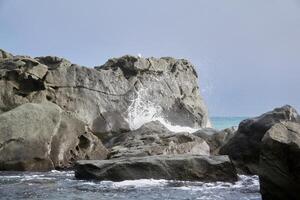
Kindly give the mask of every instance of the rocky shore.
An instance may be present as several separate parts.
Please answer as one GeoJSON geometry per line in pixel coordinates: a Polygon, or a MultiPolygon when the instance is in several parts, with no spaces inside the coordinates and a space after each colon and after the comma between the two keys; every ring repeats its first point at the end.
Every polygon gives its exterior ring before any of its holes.
{"type": "Polygon", "coordinates": [[[140,179],[160,179],[173,180],[196,181],[212,182],[217,181],[232,182],[237,181],[237,176],[235,170],[227,156],[207,156],[184,154],[178,155],[162,155],[116,159],[111,160],[87,161],[78,161],[75,168],[75,176],[78,178],[88,179],[107,180],[118,181],[140,179]]]}
{"type": "MultiPolygon", "coordinates": [[[[183,59],[163,58],[143,58],[128,56],[108,60],[103,66],[88,68],[76,65],[65,59],[51,56],[33,58],[26,56],[16,56],[1,50],[0,57],[0,170],[50,170],[56,168],[67,168],[72,166],[76,160],[85,159],[106,159],[113,145],[104,147],[101,140],[107,143],[120,136],[120,134],[140,128],[144,123],[163,118],[165,123],[171,126],[175,125],[186,126],[196,129],[207,126],[209,122],[207,111],[197,84],[197,74],[192,64],[183,59]]],[[[204,152],[207,145],[202,148],[204,152]]],[[[205,143],[199,137],[200,142],[205,143]]]]}
{"type": "Polygon", "coordinates": [[[159,179],[212,182],[219,181],[232,182],[237,181],[237,173],[259,175],[262,196],[264,200],[288,199],[297,200],[300,196],[300,118],[296,110],[288,105],[275,109],[260,116],[242,121],[238,128],[229,128],[221,131],[211,128],[208,113],[198,85],[198,76],[193,65],[186,60],[167,57],[159,58],[144,58],[132,56],[125,56],[108,60],[104,65],[91,68],[76,65],[65,59],[52,56],[32,58],[28,56],[15,56],[0,49],[0,170],[21,171],[48,171],[54,169],[69,169],[74,167],[77,179],[110,180],[159,179]]]}
{"type": "Polygon", "coordinates": [[[260,116],[242,121],[236,133],[220,150],[220,154],[228,155],[240,173],[253,174],[259,175],[260,183],[260,189],[263,200],[279,200],[283,199],[296,200],[300,199],[300,124],[300,117],[296,110],[292,107],[287,105],[280,108],[277,108],[260,116]]]}

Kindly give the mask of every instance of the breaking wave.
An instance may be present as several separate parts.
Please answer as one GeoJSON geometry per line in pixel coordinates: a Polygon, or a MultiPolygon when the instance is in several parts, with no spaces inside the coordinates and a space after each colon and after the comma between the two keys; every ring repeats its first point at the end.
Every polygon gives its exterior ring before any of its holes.
{"type": "Polygon", "coordinates": [[[127,110],[128,114],[127,121],[129,123],[130,127],[131,130],[135,130],[139,128],[144,124],[153,121],[158,121],[171,131],[174,132],[187,132],[191,133],[196,131],[199,129],[194,128],[176,125],[171,124],[168,120],[165,119],[162,112],[163,110],[161,106],[149,100],[147,97],[149,97],[148,89],[146,88],[142,88],[136,93],[136,97],[132,100],[130,105],[127,110]]]}

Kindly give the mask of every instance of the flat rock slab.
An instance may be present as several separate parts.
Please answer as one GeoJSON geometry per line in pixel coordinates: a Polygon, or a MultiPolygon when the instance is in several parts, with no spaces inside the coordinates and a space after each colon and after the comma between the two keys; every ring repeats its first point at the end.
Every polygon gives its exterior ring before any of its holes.
{"type": "Polygon", "coordinates": [[[142,179],[162,179],[171,180],[194,181],[212,182],[217,181],[233,182],[237,180],[237,175],[234,167],[227,156],[206,156],[182,154],[180,155],[163,155],[140,157],[136,157],[107,160],[85,160],[77,161],[75,165],[75,178],[82,179],[108,180],[115,181],[131,180],[142,179]]]}

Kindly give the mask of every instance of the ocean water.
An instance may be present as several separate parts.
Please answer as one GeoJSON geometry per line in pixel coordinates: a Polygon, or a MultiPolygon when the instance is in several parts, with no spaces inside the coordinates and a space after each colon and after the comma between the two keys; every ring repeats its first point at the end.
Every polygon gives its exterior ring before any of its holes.
{"type": "Polygon", "coordinates": [[[241,121],[244,121],[242,120],[249,118],[247,117],[211,117],[210,120],[211,118],[212,127],[220,130],[234,126],[236,126],[237,127],[241,121]]]}
{"type": "Polygon", "coordinates": [[[210,183],[159,180],[140,180],[116,182],[106,181],[91,181],[75,180],[73,171],[53,171],[44,173],[30,172],[0,172],[0,200],[13,200],[17,199],[32,200],[85,200],[89,199],[106,200],[197,200],[261,200],[259,192],[259,183],[257,176],[239,176],[239,180],[235,183],[218,182],[210,183]]]}

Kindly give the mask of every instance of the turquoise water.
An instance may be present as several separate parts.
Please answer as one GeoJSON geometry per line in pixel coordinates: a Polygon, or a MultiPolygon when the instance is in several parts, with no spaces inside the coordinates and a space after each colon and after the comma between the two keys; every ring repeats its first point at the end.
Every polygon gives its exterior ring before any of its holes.
{"type": "Polygon", "coordinates": [[[249,117],[211,117],[211,121],[213,128],[219,129],[220,130],[234,126],[238,126],[240,122],[249,117]]]}

